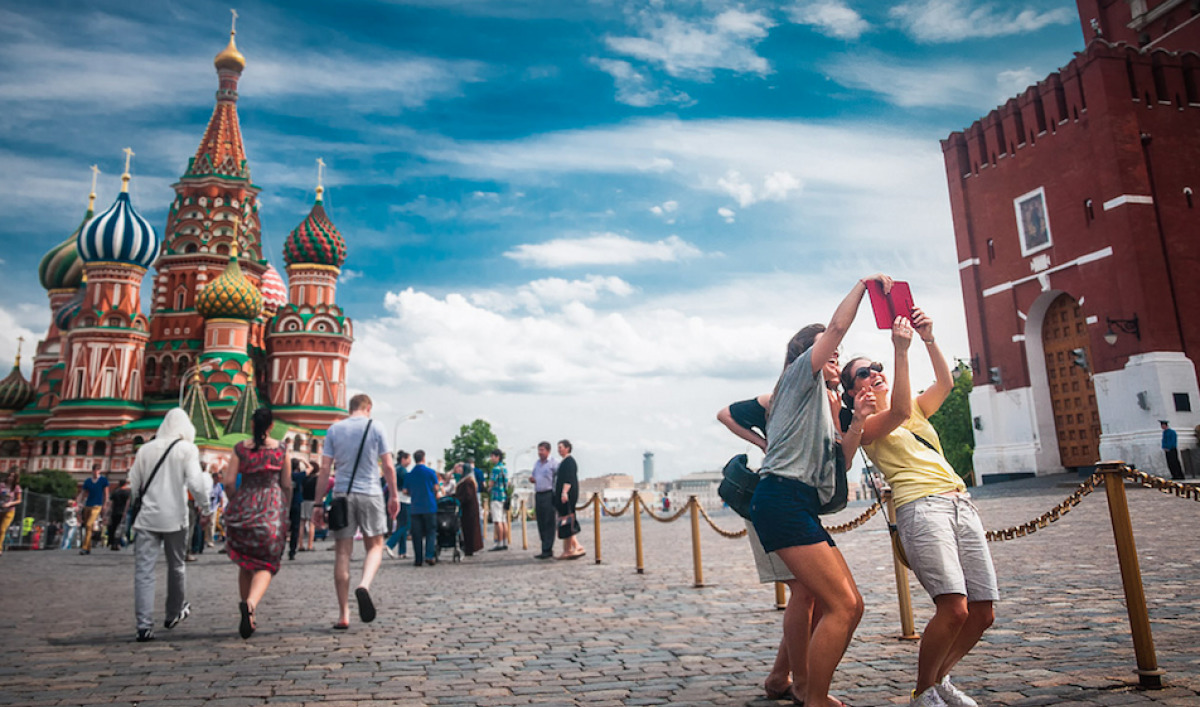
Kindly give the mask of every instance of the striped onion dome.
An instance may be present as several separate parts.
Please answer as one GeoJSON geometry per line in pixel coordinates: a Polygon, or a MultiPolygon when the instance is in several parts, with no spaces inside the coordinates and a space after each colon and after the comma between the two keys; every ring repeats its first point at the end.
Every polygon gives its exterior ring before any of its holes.
{"type": "Polygon", "coordinates": [[[68,331],[71,322],[81,309],[86,295],[86,287],[81,283],[73,297],[59,308],[54,314],[54,318],[55,324],[60,331],[68,331]]]}
{"type": "Polygon", "coordinates": [[[206,319],[224,318],[252,320],[258,317],[263,308],[263,295],[242,272],[235,252],[232,256],[224,272],[217,278],[200,289],[196,297],[196,311],[206,319]]]}
{"type": "Polygon", "coordinates": [[[44,255],[39,265],[39,278],[43,287],[47,290],[76,288],[82,283],[83,263],[79,256],[77,241],[79,234],[88,221],[93,217],[94,212],[89,208],[83,220],[71,235],[44,255]]]}
{"type": "Polygon", "coordinates": [[[307,218],[290,233],[284,244],[284,260],[288,265],[307,264],[317,264],[341,268],[346,258],[346,246],[343,237],[329,219],[323,207],[319,187],[317,199],[307,218]]]}
{"type": "Polygon", "coordinates": [[[122,191],[109,209],[88,221],[79,234],[77,244],[79,253],[85,263],[98,262],[122,262],[148,269],[157,258],[159,247],[158,236],[149,222],[135,211],[131,205],[128,192],[122,191]]]}
{"type": "Polygon", "coordinates": [[[18,357],[17,363],[7,377],[0,381],[0,409],[9,410],[20,410],[34,400],[35,392],[29,381],[25,379],[20,370],[18,357]]]}
{"type": "Polygon", "coordinates": [[[269,264],[261,277],[260,290],[263,296],[264,305],[267,310],[276,311],[288,302],[288,292],[280,275],[273,265],[269,264]]]}

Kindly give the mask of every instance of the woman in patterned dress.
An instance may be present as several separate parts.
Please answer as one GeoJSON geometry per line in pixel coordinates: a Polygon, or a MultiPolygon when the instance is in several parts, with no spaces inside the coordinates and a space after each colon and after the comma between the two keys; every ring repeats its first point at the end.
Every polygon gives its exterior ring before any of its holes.
{"type": "Polygon", "coordinates": [[[226,548],[231,559],[239,565],[240,621],[239,634],[244,640],[257,629],[255,610],[265,593],[273,576],[279,569],[287,535],[284,510],[289,508],[292,489],[288,451],[279,441],[269,438],[268,433],[273,423],[273,415],[268,408],[260,408],[253,414],[253,440],[240,442],[234,447],[234,456],[224,471],[224,484],[230,499],[224,518],[227,536],[226,548]],[[229,494],[229,489],[234,489],[240,471],[242,484],[229,494]]]}

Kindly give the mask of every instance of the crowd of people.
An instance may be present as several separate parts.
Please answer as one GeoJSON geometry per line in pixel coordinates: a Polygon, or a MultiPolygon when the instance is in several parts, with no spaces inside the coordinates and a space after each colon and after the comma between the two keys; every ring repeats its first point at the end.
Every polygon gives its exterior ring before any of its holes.
{"type": "Polygon", "coordinates": [[[854,357],[839,368],[839,346],[857,312],[869,280],[877,281],[885,293],[891,289],[892,278],[878,274],[858,282],[837,308],[828,325],[815,324],[804,327],[788,343],[783,370],[773,392],[733,404],[718,413],[718,419],[738,436],[758,446],[765,454],[750,507],[751,545],[761,582],[786,582],[791,591],[783,619],[783,636],[764,687],[768,697],[810,705],[842,705],[828,694],[833,675],[864,612],[863,600],[846,561],[818,517],[835,496],[837,477],[861,448],[890,485],[897,508],[898,535],[910,567],[935,603],[935,613],[922,634],[912,707],[974,707],[978,704],[950,681],[950,673],[992,623],[998,585],[981,520],[961,478],[946,459],[930,419],[954,387],[948,362],[937,346],[931,318],[918,308],[895,319],[891,331],[895,376],[889,380],[883,364],[868,357],[854,357]],[[908,353],[914,332],[920,336],[935,371],[935,382],[914,398],[909,378],[908,353]]]}

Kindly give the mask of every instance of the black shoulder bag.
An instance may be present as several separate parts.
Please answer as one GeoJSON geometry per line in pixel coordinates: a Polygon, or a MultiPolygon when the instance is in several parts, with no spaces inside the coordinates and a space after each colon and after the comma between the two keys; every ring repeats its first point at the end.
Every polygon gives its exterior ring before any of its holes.
{"type": "Polygon", "coordinates": [[[757,472],[748,468],[748,455],[739,453],[728,461],[723,470],[723,478],[718,488],[718,496],[733,510],[744,519],[749,519],[751,500],[760,477],[757,472]]]}
{"type": "MultiPolygon", "coordinates": [[[[347,496],[334,496],[327,517],[328,528],[336,532],[349,526],[349,513],[347,496]]],[[[347,489],[347,495],[351,492],[367,436],[373,421],[369,419],[362,438],[354,466],[347,489]]]]}
{"type": "Polygon", "coordinates": [[[129,512],[130,517],[128,527],[132,529],[138,515],[142,508],[144,495],[173,448],[180,440],[176,439],[169,446],[157,463],[148,479],[141,485],[137,497],[131,502],[129,512]]]}

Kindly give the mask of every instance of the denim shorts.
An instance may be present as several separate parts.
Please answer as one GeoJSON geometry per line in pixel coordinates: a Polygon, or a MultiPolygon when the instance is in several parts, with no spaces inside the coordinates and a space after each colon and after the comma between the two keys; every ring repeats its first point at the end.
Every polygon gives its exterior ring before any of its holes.
{"type": "Polygon", "coordinates": [[[767,474],[760,479],[751,501],[750,515],[759,539],[765,552],[770,553],[784,548],[816,544],[825,542],[834,547],[834,541],[819,520],[820,501],[817,489],[794,479],[767,474]]]}
{"type": "Polygon", "coordinates": [[[952,594],[965,595],[969,601],[997,601],[999,596],[996,576],[981,519],[968,497],[933,495],[910,502],[897,509],[898,533],[913,572],[931,597],[952,594]]]}

